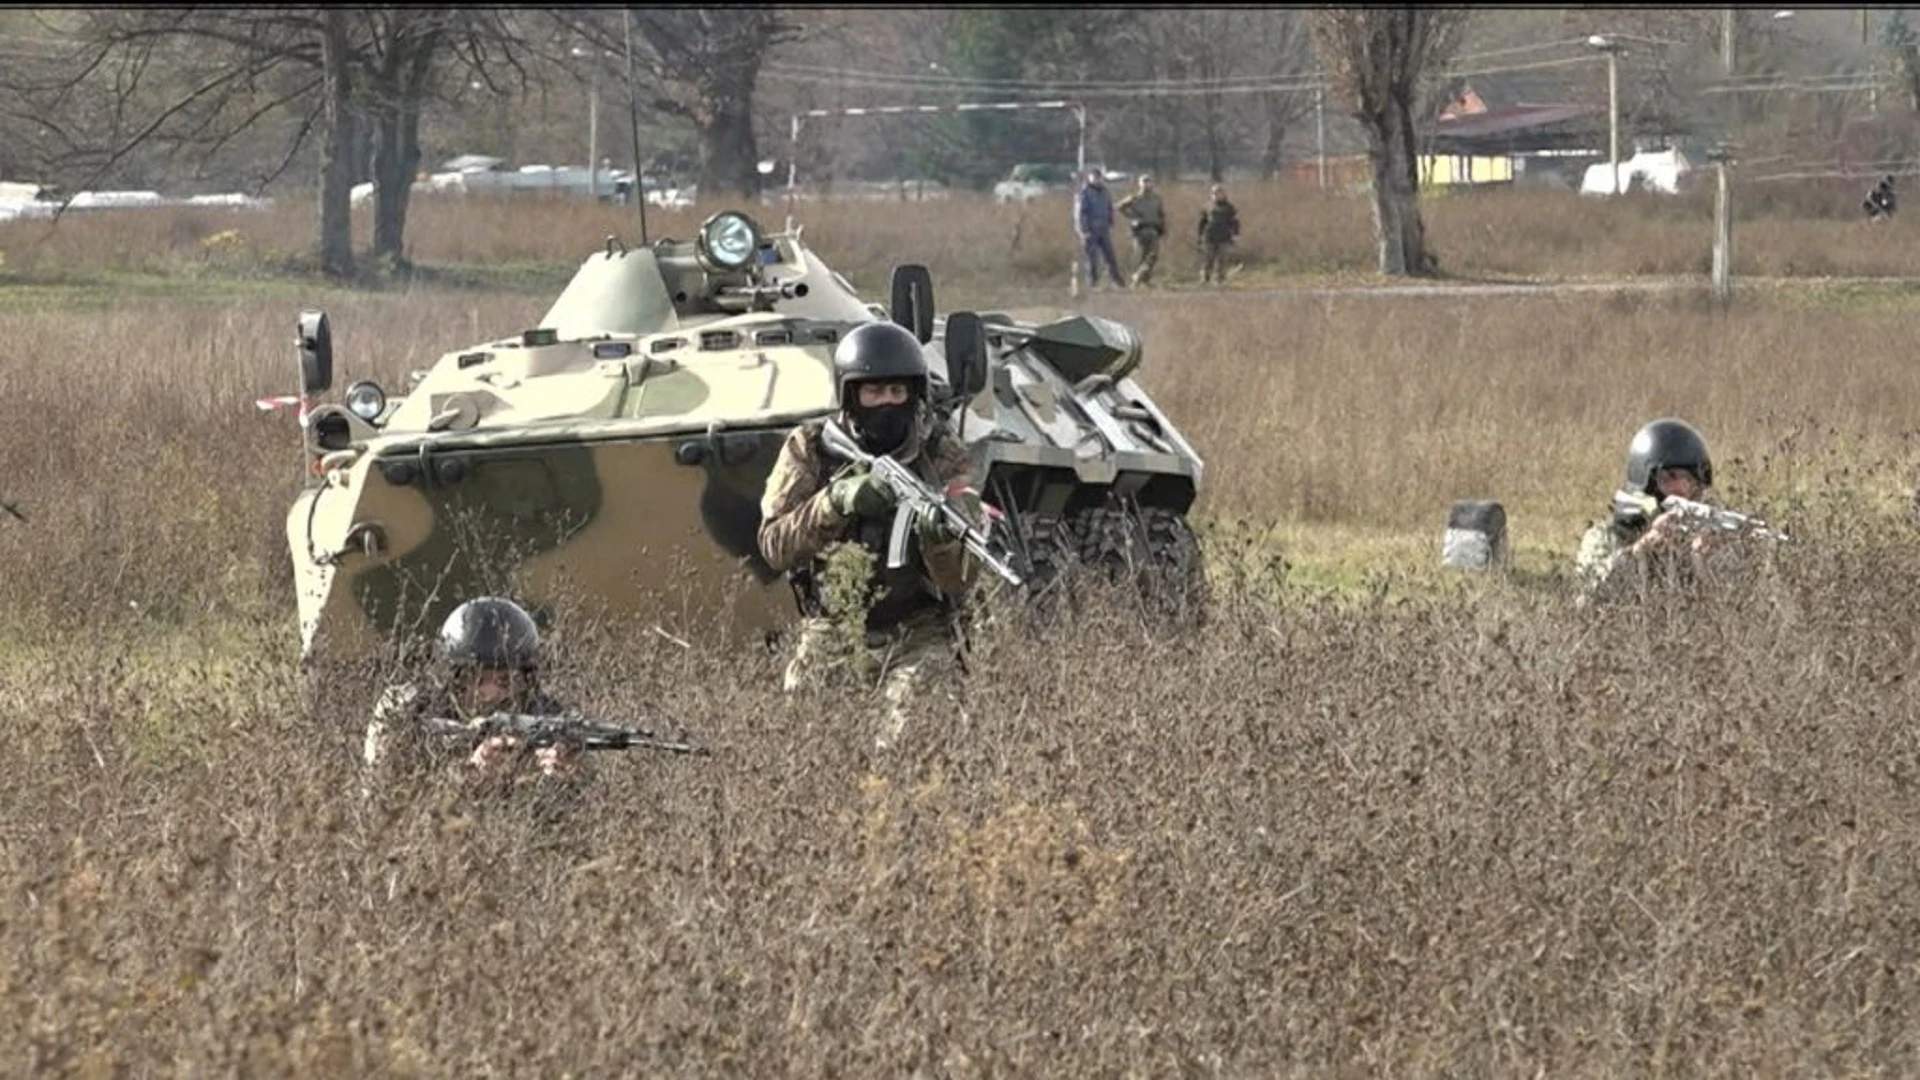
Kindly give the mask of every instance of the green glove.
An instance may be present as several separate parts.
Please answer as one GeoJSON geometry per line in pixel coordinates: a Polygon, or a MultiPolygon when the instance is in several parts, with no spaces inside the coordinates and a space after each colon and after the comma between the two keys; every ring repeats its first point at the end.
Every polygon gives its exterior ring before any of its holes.
{"type": "Polygon", "coordinates": [[[835,511],[844,517],[877,517],[883,515],[894,505],[895,497],[882,479],[865,470],[856,470],[834,481],[828,489],[828,498],[835,511]]]}

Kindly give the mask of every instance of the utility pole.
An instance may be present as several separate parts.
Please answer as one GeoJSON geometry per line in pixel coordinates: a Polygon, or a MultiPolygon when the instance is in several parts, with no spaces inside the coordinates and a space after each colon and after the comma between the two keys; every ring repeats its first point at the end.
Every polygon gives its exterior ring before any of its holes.
{"type": "Polygon", "coordinates": [[[1613,191],[1617,196],[1620,188],[1618,171],[1620,162],[1618,76],[1617,65],[1619,50],[1616,44],[1607,50],[1609,109],[1609,141],[1613,191]]]}
{"type": "Polygon", "coordinates": [[[1588,46],[1606,53],[1608,68],[1610,191],[1616,195],[1620,193],[1619,171],[1620,161],[1619,130],[1618,58],[1622,47],[1615,41],[1602,35],[1592,35],[1587,40],[1588,46]]]}
{"type": "Polygon", "coordinates": [[[590,198],[598,199],[598,62],[600,58],[598,50],[574,45],[569,54],[577,59],[584,59],[589,66],[588,155],[587,159],[588,191],[590,198]]]}
{"type": "Polygon", "coordinates": [[[1706,155],[1716,168],[1716,191],[1711,278],[1713,294],[1716,301],[1725,304],[1731,300],[1731,216],[1728,166],[1732,158],[1730,150],[1724,146],[1716,146],[1706,155]]]}
{"type": "Polygon", "coordinates": [[[1324,88],[1316,85],[1314,98],[1315,106],[1318,184],[1321,189],[1325,189],[1327,184],[1324,112],[1324,88]]]}
{"type": "Polygon", "coordinates": [[[1086,167],[1086,153],[1088,120],[1087,109],[1084,103],[1077,103],[1072,106],[1072,110],[1076,118],[1078,130],[1076,161],[1076,169],[1084,175],[1086,167]]]}
{"type": "Polygon", "coordinates": [[[598,57],[596,54],[590,77],[589,114],[589,197],[597,202],[598,196],[599,146],[598,139],[598,57]]]}

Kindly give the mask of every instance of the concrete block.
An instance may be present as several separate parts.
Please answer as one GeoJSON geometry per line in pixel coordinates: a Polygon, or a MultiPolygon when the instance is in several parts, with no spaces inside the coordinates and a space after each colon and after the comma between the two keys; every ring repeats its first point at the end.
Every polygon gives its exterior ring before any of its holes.
{"type": "Polygon", "coordinates": [[[1450,509],[1442,544],[1442,560],[1444,565],[1469,570],[1505,569],[1509,562],[1506,515],[1502,504],[1489,500],[1464,500],[1455,502],[1450,509]]]}

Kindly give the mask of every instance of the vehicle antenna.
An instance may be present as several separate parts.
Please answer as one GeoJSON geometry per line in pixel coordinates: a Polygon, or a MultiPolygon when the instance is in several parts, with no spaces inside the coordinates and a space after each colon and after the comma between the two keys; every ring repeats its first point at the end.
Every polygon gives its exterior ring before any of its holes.
{"type": "Polygon", "coordinates": [[[633,25],[631,8],[625,8],[625,40],[630,119],[634,152],[633,189],[639,208],[641,247],[650,246],[648,232],[637,100],[637,85],[634,72],[633,25]]]}

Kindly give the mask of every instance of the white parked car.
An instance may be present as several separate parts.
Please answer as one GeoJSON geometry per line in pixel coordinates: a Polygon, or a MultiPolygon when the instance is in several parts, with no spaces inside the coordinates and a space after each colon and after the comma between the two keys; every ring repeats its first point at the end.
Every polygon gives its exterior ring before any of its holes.
{"type": "MultiPolygon", "coordinates": [[[[997,182],[992,190],[994,199],[998,203],[1029,202],[1043,195],[1054,192],[1073,192],[1078,187],[1078,179],[1085,171],[1070,165],[1023,163],[1013,167],[1006,179],[997,182]]],[[[1100,164],[1087,167],[1099,169],[1109,187],[1130,181],[1130,174],[1113,170],[1100,164]]]]}

